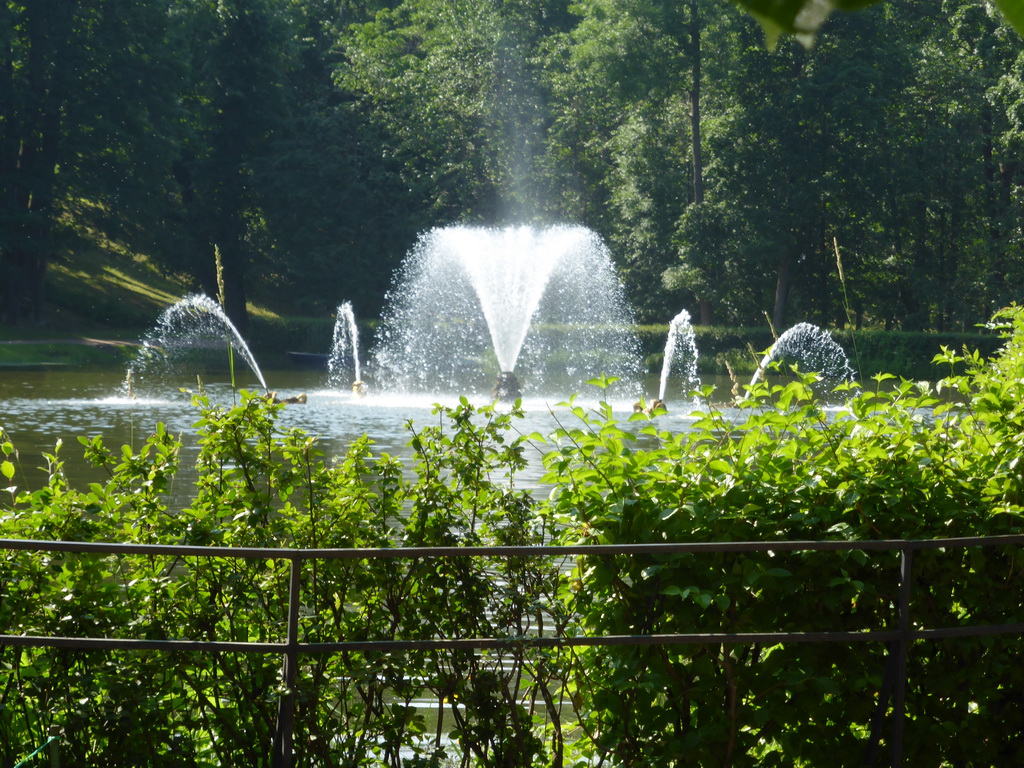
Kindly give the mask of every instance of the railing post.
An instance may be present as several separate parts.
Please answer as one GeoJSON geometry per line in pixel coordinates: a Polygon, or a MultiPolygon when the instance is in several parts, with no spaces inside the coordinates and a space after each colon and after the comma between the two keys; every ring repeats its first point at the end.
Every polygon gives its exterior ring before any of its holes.
{"type": "Polygon", "coordinates": [[[49,759],[51,768],[61,768],[59,744],[59,740],[63,733],[62,726],[50,724],[48,733],[50,737],[49,748],[49,759]]]}
{"type": "Polygon", "coordinates": [[[291,558],[288,605],[287,610],[287,638],[283,661],[282,676],[284,688],[279,704],[277,723],[277,730],[274,741],[273,768],[292,768],[294,760],[293,752],[296,699],[296,688],[298,676],[298,627],[299,619],[302,558],[296,555],[291,558]]]}
{"type": "Polygon", "coordinates": [[[898,614],[899,632],[896,661],[897,668],[894,694],[892,718],[892,753],[891,764],[892,768],[901,768],[903,757],[903,739],[907,678],[907,661],[910,649],[911,615],[910,600],[912,579],[913,549],[904,546],[901,550],[899,608],[898,614]]]}

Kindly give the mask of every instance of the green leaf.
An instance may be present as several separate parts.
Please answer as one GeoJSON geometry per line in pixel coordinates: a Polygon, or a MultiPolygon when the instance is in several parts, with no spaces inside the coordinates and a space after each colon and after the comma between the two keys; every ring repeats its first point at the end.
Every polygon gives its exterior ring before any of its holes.
{"type": "Polygon", "coordinates": [[[670,585],[662,590],[662,594],[682,597],[684,598],[688,596],[694,588],[690,587],[682,588],[675,585],[670,585]]]}
{"type": "MultiPolygon", "coordinates": [[[[877,2],[877,0],[733,0],[739,5],[744,8],[760,22],[765,32],[767,48],[773,50],[780,34],[794,34],[800,42],[808,48],[812,45],[820,28],[834,10],[848,11],[862,8],[877,2]]],[[[1019,0],[1002,0],[1007,3],[1015,3],[1019,0]]]]}
{"type": "Polygon", "coordinates": [[[15,468],[13,463],[5,460],[0,465],[0,473],[8,480],[13,479],[15,472],[15,468]]]}
{"type": "Polygon", "coordinates": [[[712,604],[713,598],[711,594],[705,592],[701,592],[693,595],[693,600],[703,608],[706,609],[712,604]]]}
{"type": "Polygon", "coordinates": [[[1024,35],[1024,0],[995,0],[998,7],[1006,20],[1018,33],[1024,35]]]}

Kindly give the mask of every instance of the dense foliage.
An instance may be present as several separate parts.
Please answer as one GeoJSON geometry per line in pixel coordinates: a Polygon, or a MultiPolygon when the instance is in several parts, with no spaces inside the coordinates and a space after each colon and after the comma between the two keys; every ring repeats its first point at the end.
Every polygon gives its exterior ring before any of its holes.
{"type": "MultiPolygon", "coordinates": [[[[709,412],[691,432],[675,435],[646,428],[661,444],[654,450],[630,450],[633,435],[603,413],[598,420],[578,410],[584,428],[565,431],[566,449],[548,479],[558,486],[553,511],[570,541],[583,543],[927,538],[1020,532],[1023,496],[1015,468],[1020,457],[1012,414],[991,406],[1010,392],[990,379],[970,393],[972,404],[966,411],[943,403],[930,387],[904,382],[890,392],[879,386],[850,400],[844,409],[830,414],[806,382],[756,388],[739,423],[709,412]]],[[[883,735],[874,719],[885,712],[886,656],[882,645],[708,644],[581,651],[572,678],[584,702],[582,723],[597,752],[617,765],[862,765],[883,735]]],[[[851,552],[581,557],[570,609],[588,634],[669,634],[675,632],[857,631],[895,627],[899,562],[893,553],[851,552]]],[[[1022,643],[1015,639],[917,643],[910,660],[905,758],[913,765],[1003,765],[1021,758],[1020,748],[1002,735],[1024,725],[1013,660],[1022,643]]],[[[950,550],[918,556],[912,585],[914,626],[942,627],[1020,620],[1018,547],[1001,550],[950,550]]],[[[945,381],[967,396],[967,381],[945,381]]]]}
{"type": "MultiPolygon", "coordinates": [[[[217,405],[198,394],[198,480],[184,509],[167,508],[182,457],[180,441],[159,427],[142,445],[110,450],[99,437],[79,441],[108,481],[73,489],[62,474],[61,445],[49,456],[49,483],[23,490],[17,450],[1,436],[0,537],[236,546],[321,548],[929,538],[1023,533],[1024,315],[1017,307],[996,316],[1007,343],[994,359],[943,350],[936,360],[950,375],[934,386],[878,377],[868,387],[843,387],[840,406],[827,406],[813,377],[756,384],[732,410],[703,403],[690,429],[674,434],[659,428],[657,413],[620,420],[605,403],[590,410],[572,400],[554,412],[563,425],[550,436],[517,434],[518,412],[460,404],[437,408],[431,425],[409,424],[411,463],[379,454],[365,437],[333,460],[321,454],[316,437],[277,426],[278,404],[246,393],[236,405],[217,405]],[[516,479],[537,449],[543,454],[545,499],[516,479]]],[[[331,653],[305,656],[299,671],[296,752],[299,765],[444,765],[447,759],[480,766],[606,765],[858,765],[890,736],[874,724],[888,712],[885,644],[753,643],[535,649],[514,642],[500,649],[331,653]]],[[[304,567],[300,635],[306,641],[888,629],[894,626],[899,569],[895,553],[855,551],[588,556],[568,561],[518,557],[321,560],[304,567]]],[[[282,686],[278,659],[257,654],[30,649],[0,643],[0,764],[12,765],[60,725],[65,762],[79,766],[268,765],[282,686]]],[[[288,572],[285,560],[50,554],[5,550],[0,557],[0,627],[5,634],[282,641],[288,572]]],[[[1007,766],[1022,759],[1021,637],[915,641],[909,659],[904,759],[912,765],[1007,766]]],[[[915,560],[912,600],[915,627],[950,627],[1022,621],[1019,546],[921,551],[915,560]]]]}
{"type": "MultiPolygon", "coordinates": [[[[47,263],[74,257],[86,241],[143,252],[214,296],[214,248],[223,254],[226,308],[244,333],[247,297],[256,296],[291,314],[325,315],[348,299],[361,317],[377,316],[393,273],[420,231],[444,223],[572,222],[593,228],[609,242],[641,321],[665,322],[683,307],[704,324],[759,325],[767,314],[778,329],[806,319],[823,326],[871,325],[912,330],[965,330],[1018,296],[1022,283],[1022,41],[987,0],[895,0],[887,3],[835,0],[814,7],[868,8],[831,16],[810,49],[786,37],[769,53],[758,21],[724,0],[524,0],[480,3],[445,0],[81,0],[4,0],[0,8],[0,319],[16,323],[41,319],[47,263]]],[[[790,32],[807,20],[803,0],[740,2],[790,32]]]]}

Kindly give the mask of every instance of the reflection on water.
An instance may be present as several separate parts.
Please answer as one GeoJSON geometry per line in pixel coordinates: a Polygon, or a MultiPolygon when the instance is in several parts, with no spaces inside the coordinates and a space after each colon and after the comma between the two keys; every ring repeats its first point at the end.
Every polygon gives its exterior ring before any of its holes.
{"type": "MultiPolygon", "coordinates": [[[[0,425],[18,450],[21,467],[28,476],[29,491],[44,482],[42,454],[52,452],[58,439],[64,441],[60,454],[65,463],[65,471],[74,487],[104,478],[85,463],[77,437],[102,435],[109,449],[125,444],[138,448],[161,421],[172,433],[181,436],[184,444],[178,487],[187,503],[186,485],[195,477],[188,474],[197,450],[194,425],[199,416],[186,390],[198,390],[197,379],[166,380],[131,397],[125,394],[123,373],[117,369],[88,371],[64,368],[38,371],[0,370],[0,425]]],[[[319,437],[326,456],[341,455],[355,439],[367,434],[374,442],[373,451],[406,458],[410,456],[408,420],[422,427],[437,422],[431,412],[434,402],[457,403],[457,396],[404,396],[382,395],[357,398],[350,391],[327,389],[322,372],[287,370],[264,372],[268,381],[281,398],[307,392],[308,404],[285,406],[278,421],[282,429],[297,427],[319,437]]],[[[554,400],[528,399],[524,402],[527,417],[514,423],[521,432],[548,434],[560,425],[574,426],[574,418],[554,400]]],[[[671,430],[684,429],[691,419],[692,403],[681,401],[668,403],[669,415],[659,418],[659,426],[671,430]]],[[[202,385],[213,402],[230,404],[235,396],[225,375],[204,376],[202,385]]],[[[519,486],[537,484],[541,475],[540,452],[532,453],[530,468],[518,476],[519,486]]],[[[632,403],[613,403],[617,416],[625,419],[632,413],[632,403]]],[[[238,387],[259,391],[259,382],[239,380],[238,387]]],[[[585,407],[596,403],[598,391],[594,390],[588,403],[584,396],[577,402],[585,407]]],[[[16,479],[24,489],[26,481],[20,474],[16,479]]]]}

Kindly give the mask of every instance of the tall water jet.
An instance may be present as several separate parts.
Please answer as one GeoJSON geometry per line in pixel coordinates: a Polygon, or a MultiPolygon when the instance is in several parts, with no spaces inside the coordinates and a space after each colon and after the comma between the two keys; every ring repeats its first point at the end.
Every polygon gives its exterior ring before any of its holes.
{"type": "Polygon", "coordinates": [[[190,376],[212,367],[228,366],[229,355],[237,354],[257,378],[262,388],[267,391],[265,379],[247,344],[217,302],[205,295],[195,294],[184,298],[165,310],[159,317],[154,327],[143,339],[142,348],[130,368],[128,377],[137,389],[147,377],[167,375],[168,370],[187,367],[190,376]]]}
{"type": "Polygon", "coordinates": [[[351,302],[345,302],[337,308],[331,351],[328,360],[328,382],[332,387],[354,386],[362,380],[359,352],[359,334],[351,302]]]}
{"type": "Polygon", "coordinates": [[[606,248],[592,231],[577,226],[493,228],[454,226],[434,229],[422,235],[398,273],[372,360],[372,369],[384,389],[409,392],[488,393],[497,377],[500,385],[511,373],[521,391],[565,396],[582,389],[586,381],[603,373],[621,378],[618,388],[631,394],[639,392],[639,347],[632,329],[632,320],[606,248]]]}
{"type": "Polygon", "coordinates": [[[670,378],[679,378],[683,395],[700,388],[700,380],[697,372],[698,352],[690,315],[687,310],[683,310],[670,322],[666,343],[661,374],[658,399],[664,402],[666,397],[670,378]]]}
{"type": "Polygon", "coordinates": [[[763,357],[751,382],[751,386],[766,374],[768,366],[774,362],[795,364],[801,372],[816,372],[820,375],[819,380],[827,386],[831,387],[854,380],[855,374],[843,349],[832,337],[828,331],[809,323],[798,323],[783,333],[763,357]]]}

